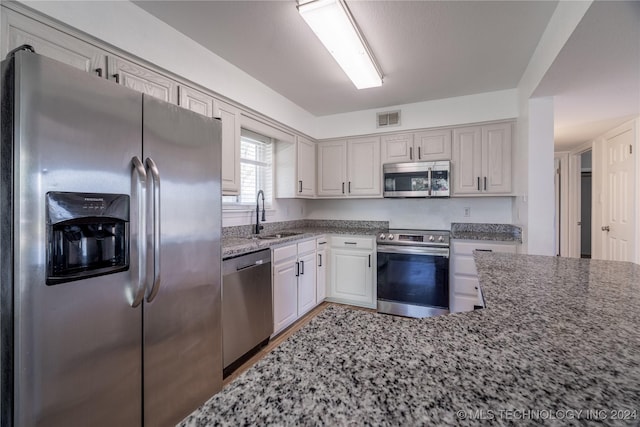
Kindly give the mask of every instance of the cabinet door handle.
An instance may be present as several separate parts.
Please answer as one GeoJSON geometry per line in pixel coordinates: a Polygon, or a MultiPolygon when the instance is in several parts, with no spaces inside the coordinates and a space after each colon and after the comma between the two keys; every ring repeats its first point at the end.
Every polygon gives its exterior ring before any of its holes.
{"type": "Polygon", "coordinates": [[[351,191],[351,183],[349,180],[348,185],[348,192],[350,195],[351,191]]]}
{"type": "Polygon", "coordinates": [[[303,183],[301,179],[299,182],[299,192],[302,193],[302,183],[303,183]]]}
{"type": "Polygon", "coordinates": [[[296,264],[296,272],[295,276],[298,277],[300,274],[300,263],[298,262],[294,263],[296,264]]]}
{"type": "Polygon", "coordinates": [[[371,265],[371,254],[369,254],[368,257],[368,266],[370,269],[371,265]]]}
{"type": "Polygon", "coordinates": [[[411,147],[409,147],[410,160],[414,159],[413,158],[413,148],[411,147]]]}
{"type": "Polygon", "coordinates": [[[345,192],[345,184],[346,183],[342,182],[342,194],[346,193],[345,192]]]}
{"type": "Polygon", "coordinates": [[[318,267],[322,267],[322,254],[318,254],[319,262],[318,267]]]}
{"type": "Polygon", "coordinates": [[[328,242],[319,242],[318,245],[324,245],[328,242]]]}
{"type": "Polygon", "coordinates": [[[120,82],[120,78],[119,74],[114,74],[113,77],[114,78],[116,83],[119,84],[120,82]]]}
{"type": "Polygon", "coordinates": [[[102,77],[102,68],[97,68],[96,67],[95,72],[98,77],[102,77]]]}
{"type": "Polygon", "coordinates": [[[484,189],[486,192],[487,188],[487,178],[485,175],[484,180],[484,189]]]}
{"type": "Polygon", "coordinates": [[[421,160],[421,148],[419,145],[418,150],[418,160],[421,160]]]}
{"type": "Polygon", "coordinates": [[[304,275],[304,261],[300,261],[300,266],[301,268],[300,275],[304,275]]]}
{"type": "Polygon", "coordinates": [[[478,175],[477,180],[477,189],[479,192],[481,188],[480,187],[480,178],[478,175]]]}
{"type": "Polygon", "coordinates": [[[345,245],[357,245],[357,242],[344,242],[345,245]]]}

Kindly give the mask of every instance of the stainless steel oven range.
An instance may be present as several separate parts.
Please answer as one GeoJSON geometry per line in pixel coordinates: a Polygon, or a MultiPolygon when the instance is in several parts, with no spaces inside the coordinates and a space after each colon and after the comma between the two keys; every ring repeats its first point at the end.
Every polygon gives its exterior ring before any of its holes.
{"type": "Polygon", "coordinates": [[[377,235],[377,311],[382,313],[421,318],[449,313],[449,231],[409,230],[395,229],[377,235]]]}

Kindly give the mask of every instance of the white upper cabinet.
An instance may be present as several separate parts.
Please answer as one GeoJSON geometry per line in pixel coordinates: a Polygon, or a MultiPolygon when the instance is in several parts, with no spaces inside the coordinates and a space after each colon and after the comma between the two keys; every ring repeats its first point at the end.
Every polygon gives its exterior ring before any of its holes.
{"type": "Polygon", "coordinates": [[[311,141],[303,137],[298,136],[297,139],[297,190],[297,195],[302,196],[311,197],[315,196],[316,188],[316,151],[315,144],[311,141]]]}
{"type": "Polygon", "coordinates": [[[198,113],[207,117],[213,117],[213,106],[214,98],[206,94],[186,86],[182,85],[178,87],[178,104],[184,108],[198,113]]]}
{"type": "Polygon", "coordinates": [[[93,73],[100,77],[106,77],[106,53],[95,46],[35,21],[11,10],[4,8],[2,12],[2,18],[1,57],[4,58],[8,52],[22,45],[31,45],[37,53],[87,72],[93,73]]]}
{"type": "Polygon", "coordinates": [[[323,197],[382,197],[381,184],[380,137],[365,137],[346,140],[328,141],[318,143],[318,196],[323,197]]]}
{"type": "Polygon", "coordinates": [[[451,159],[451,130],[435,130],[419,132],[414,134],[414,152],[418,161],[426,161],[449,160],[451,159]]]}
{"type": "Polygon", "coordinates": [[[380,137],[365,137],[347,140],[347,156],[348,162],[347,173],[348,177],[347,186],[347,196],[382,196],[381,185],[380,141],[380,137]]]}
{"type": "Polygon", "coordinates": [[[511,146],[512,124],[508,122],[481,126],[473,126],[454,129],[453,136],[452,170],[454,195],[484,195],[507,194],[511,192],[511,146]]]}
{"type": "Polygon", "coordinates": [[[113,56],[109,56],[108,61],[109,79],[126,87],[173,104],[177,104],[177,83],[173,80],[163,75],[150,70],[142,66],[118,57],[113,56]]]}
{"type": "Polygon", "coordinates": [[[414,139],[413,134],[409,133],[399,134],[385,135],[381,137],[382,162],[383,164],[401,162],[409,162],[413,160],[413,153],[414,139]]]}
{"type": "Polygon", "coordinates": [[[239,194],[240,188],[240,111],[236,108],[223,102],[214,99],[213,108],[213,113],[214,117],[220,118],[222,123],[222,173],[222,187],[223,195],[235,195],[239,194]]]}
{"type": "Polygon", "coordinates": [[[501,124],[488,125],[482,127],[483,152],[482,156],[484,175],[487,181],[485,191],[491,193],[510,193],[512,190],[511,154],[512,138],[512,127],[511,123],[503,123],[501,124]]]}
{"type": "Polygon", "coordinates": [[[346,195],[346,190],[345,186],[347,179],[347,145],[345,140],[338,141],[322,142],[317,145],[318,163],[318,196],[333,197],[342,197],[346,195]]]}

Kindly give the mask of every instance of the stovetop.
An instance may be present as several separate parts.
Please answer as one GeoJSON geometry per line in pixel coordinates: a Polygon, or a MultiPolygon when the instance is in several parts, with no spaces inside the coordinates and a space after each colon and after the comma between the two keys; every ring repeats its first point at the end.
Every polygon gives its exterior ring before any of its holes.
{"type": "Polygon", "coordinates": [[[391,229],[387,232],[383,232],[378,235],[376,240],[378,245],[392,245],[415,246],[428,246],[449,247],[450,236],[450,232],[446,230],[426,230],[404,229],[391,229]]]}

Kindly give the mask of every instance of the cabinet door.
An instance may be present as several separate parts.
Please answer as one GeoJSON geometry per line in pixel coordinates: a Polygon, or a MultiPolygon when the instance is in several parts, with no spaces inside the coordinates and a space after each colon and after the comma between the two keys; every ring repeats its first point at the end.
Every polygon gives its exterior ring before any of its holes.
{"type": "Polygon", "coordinates": [[[296,262],[291,261],[273,267],[273,306],[274,334],[279,332],[297,319],[297,306],[298,302],[297,291],[296,262]]]}
{"type": "Polygon", "coordinates": [[[359,250],[331,249],[331,267],[330,271],[331,277],[330,297],[340,302],[363,306],[373,308],[375,305],[373,286],[373,252],[359,250]]]}
{"type": "Polygon", "coordinates": [[[324,301],[326,297],[327,279],[326,275],[327,273],[327,251],[323,249],[317,252],[316,257],[317,261],[316,284],[316,305],[324,301]]]}
{"type": "Polygon", "coordinates": [[[492,125],[483,126],[482,131],[483,191],[490,193],[510,193],[512,188],[511,185],[512,180],[511,173],[511,151],[512,127],[511,123],[501,123],[492,125]],[[484,182],[486,179],[486,188],[484,182]]]}
{"type": "Polygon", "coordinates": [[[297,137],[297,176],[298,180],[297,185],[296,194],[302,196],[315,196],[316,166],[315,144],[311,141],[302,137],[297,137]]]}
{"type": "Polygon", "coordinates": [[[414,134],[414,143],[417,159],[421,161],[450,160],[451,158],[451,130],[436,130],[432,131],[419,132],[414,134]]]}
{"type": "Polygon", "coordinates": [[[198,113],[207,117],[213,117],[213,98],[210,96],[186,86],[179,86],[178,89],[179,94],[178,99],[178,104],[184,108],[198,113]]]}
{"type": "Polygon", "coordinates": [[[240,123],[239,110],[232,106],[214,99],[214,117],[220,118],[222,122],[222,187],[223,195],[235,195],[239,194],[240,188],[240,123]]]}
{"type": "Polygon", "coordinates": [[[346,195],[347,156],[346,141],[341,140],[339,141],[331,141],[318,143],[317,147],[318,161],[318,196],[336,196],[341,197],[346,195]]]}
{"type": "Polygon", "coordinates": [[[100,77],[106,77],[106,54],[99,49],[74,37],[68,35],[3,7],[2,16],[1,58],[5,58],[8,52],[22,45],[27,44],[32,46],[38,54],[48,57],[87,72],[94,73],[100,77]]]}
{"type": "Polygon", "coordinates": [[[297,302],[298,310],[298,317],[312,309],[316,304],[316,260],[315,251],[299,257],[298,296],[297,302]]]}
{"type": "Polygon", "coordinates": [[[381,137],[381,148],[382,152],[381,157],[383,165],[384,163],[406,162],[414,160],[414,155],[416,155],[413,150],[414,142],[414,134],[397,134],[395,135],[386,135],[381,137]]]}
{"type": "Polygon", "coordinates": [[[176,105],[177,83],[167,77],[136,64],[115,56],[109,56],[108,60],[109,68],[109,78],[117,83],[137,91],[176,105]]]}
{"type": "Polygon", "coordinates": [[[453,130],[453,149],[452,164],[453,186],[454,194],[476,194],[480,193],[480,189],[482,172],[482,151],[481,128],[477,126],[455,129],[453,130]]]}
{"type": "Polygon", "coordinates": [[[347,192],[348,196],[382,196],[381,187],[380,139],[379,137],[364,138],[352,139],[348,141],[348,152],[347,156],[348,162],[348,175],[347,192]]]}

